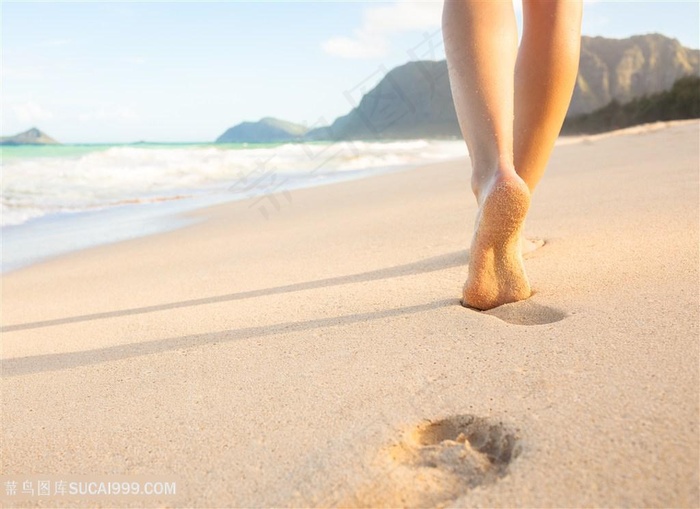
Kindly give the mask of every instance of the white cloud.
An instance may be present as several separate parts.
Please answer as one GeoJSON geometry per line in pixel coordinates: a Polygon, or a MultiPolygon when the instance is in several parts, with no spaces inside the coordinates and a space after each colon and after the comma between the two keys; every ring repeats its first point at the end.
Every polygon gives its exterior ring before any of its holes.
{"type": "MultiPolygon", "coordinates": [[[[441,16],[443,4],[443,0],[424,0],[420,1],[402,0],[397,0],[393,3],[388,5],[366,7],[363,13],[361,26],[353,31],[353,36],[340,36],[329,39],[322,43],[322,48],[326,53],[340,57],[357,59],[382,57],[388,53],[390,36],[402,32],[434,29],[441,27],[441,16]]],[[[518,13],[522,13],[522,2],[518,0],[513,0],[514,7],[518,13]]],[[[602,0],[583,0],[586,5],[598,3],[602,0]]]]}
{"type": "Polygon", "coordinates": [[[322,43],[323,50],[329,54],[346,58],[374,58],[386,55],[389,48],[389,36],[402,32],[433,29],[441,25],[442,0],[419,1],[399,0],[389,5],[368,7],[364,10],[362,23],[361,27],[353,31],[353,37],[340,36],[332,38],[322,43]]]}
{"type": "Polygon", "coordinates": [[[106,105],[100,107],[93,111],[80,114],[78,118],[82,122],[88,122],[97,120],[102,121],[130,121],[139,119],[139,116],[132,108],[112,105],[106,105]]]}
{"type": "Polygon", "coordinates": [[[354,59],[373,58],[384,56],[387,52],[388,46],[387,42],[384,38],[370,35],[356,31],[356,38],[342,37],[337,37],[329,39],[322,44],[322,48],[326,53],[337,56],[354,59]]]}
{"type": "Polygon", "coordinates": [[[53,114],[38,103],[32,100],[31,100],[20,103],[11,105],[10,108],[19,122],[23,124],[33,124],[40,121],[44,121],[53,118],[53,114]]]}

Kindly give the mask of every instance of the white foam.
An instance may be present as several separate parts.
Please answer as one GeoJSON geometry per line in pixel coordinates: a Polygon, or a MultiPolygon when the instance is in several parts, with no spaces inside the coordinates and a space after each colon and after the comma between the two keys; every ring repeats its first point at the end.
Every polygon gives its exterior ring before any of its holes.
{"type": "Polygon", "coordinates": [[[163,147],[113,146],[77,156],[8,158],[3,162],[1,200],[3,226],[20,224],[35,218],[54,213],[91,210],[129,203],[148,202],[211,193],[235,191],[249,193],[251,186],[284,185],[284,180],[315,177],[338,172],[404,166],[455,158],[467,155],[463,141],[410,140],[389,142],[292,143],[269,147],[232,148],[212,145],[163,147]]]}

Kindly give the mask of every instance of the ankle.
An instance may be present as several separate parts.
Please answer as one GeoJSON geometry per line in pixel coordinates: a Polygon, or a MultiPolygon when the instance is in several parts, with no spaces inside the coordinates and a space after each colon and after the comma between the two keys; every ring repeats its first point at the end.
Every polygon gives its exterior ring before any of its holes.
{"type": "Polygon", "coordinates": [[[471,179],[471,187],[478,203],[481,203],[483,194],[488,192],[489,188],[496,182],[500,180],[515,178],[519,178],[513,166],[503,164],[498,166],[489,168],[480,168],[474,167],[471,179]]]}

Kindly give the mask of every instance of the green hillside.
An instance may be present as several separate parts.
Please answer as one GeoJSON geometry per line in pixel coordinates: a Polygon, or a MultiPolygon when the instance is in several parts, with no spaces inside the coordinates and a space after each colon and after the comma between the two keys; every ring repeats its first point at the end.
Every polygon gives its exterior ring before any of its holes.
{"type": "Polygon", "coordinates": [[[687,76],[677,80],[670,90],[637,98],[623,104],[614,100],[607,105],[590,113],[567,118],[562,129],[562,134],[590,134],[628,127],[645,123],[660,121],[700,118],[700,77],[694,76],[687,76]]]}

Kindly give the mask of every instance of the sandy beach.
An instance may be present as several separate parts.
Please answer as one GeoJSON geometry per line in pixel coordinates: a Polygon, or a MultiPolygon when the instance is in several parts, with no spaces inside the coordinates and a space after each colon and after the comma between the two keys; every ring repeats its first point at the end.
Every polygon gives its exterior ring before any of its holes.
{"type": "Polygon", "coordinates": [[[556,147],[548,172],[534,196],[525,231],[528,238],[546,241],[525,259],[534,294],[529,300],[481,313],[459,306],[476,206],[469,190],[469,162],[466,158],[387,175],[292,192],[277,202],[239,201],[191,213],[199,221],[178,230],[76,252],[2,276],[2,480],[37,474],[55,476],[145,476],[178,481],[176,498],[53,499],[49,502],[3,500],[5,506],[102,506],[245,507],[284,506],[629,507],[696,507],[700,504],[698,251],[700,123],[685,121],[588,138],[556,147]]]}

